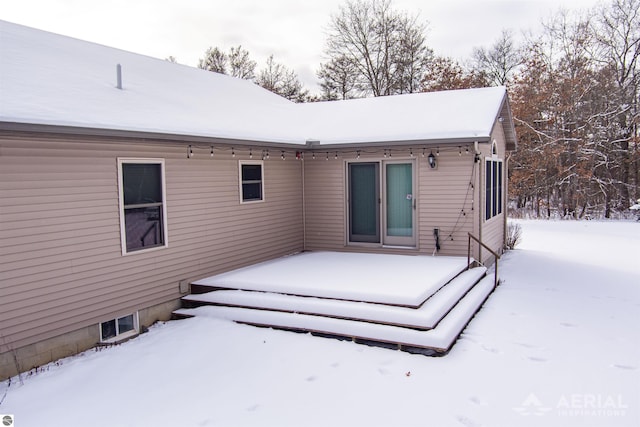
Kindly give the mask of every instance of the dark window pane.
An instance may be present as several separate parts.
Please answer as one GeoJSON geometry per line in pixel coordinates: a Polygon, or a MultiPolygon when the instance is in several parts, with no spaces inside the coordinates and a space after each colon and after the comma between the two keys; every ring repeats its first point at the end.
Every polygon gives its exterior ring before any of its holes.
{"type": "Polygon", "coordinates": [[[116,336],[116,325],[115,320],[110,320],[112,321],[105,322],[101,324],[101,328],[102,340],[106,340],[110,338],[112,338],[116,336]]]}
{"type": "Polygon", "coordinates": [[[127,251],[132,251],[156,246],[160,246],[164,244],[164,240],[162,222],[162,206],[150,207],[129,209],[125,209],[125,231],[126,235],[127,251]]]}
{"type": "Polygon", "coordinates": [[[124,204],[130,205],[162,202],[162,189],[161,164],[146,164],[122,163],[124,204]]]}
{"type": "Polygon", "coordinates": [[[243,201],[256,200],[262,200],[262,185],[260,181],[256,183],[243,183],[242,186],[243,197],[243,201]]]}
{"type": "Polygon", "coordinates": [[[494,161],[492,163],[492,184],[493,182],[492,189],[492,216],[496,216],[498,208],[497,205],[498,200],[497,196],[498,190],[498,162],[494,161]]]}
{"type": "Polygon", "coordinates": [[[256,164],[255,165],[251,164],[242,165],[242,181],[262,181],[262,165],[256,164]]]}
{"type": "Polygon", "coordinates": [[[118,319],[118,333],[121,334],[130,331],[134,329],[134,322],[133,315],[129,315],[118,319]]]}
{"type": "Polygon", "coordinates": [[[492,170],[491,165],[492,161],[486,161],[485,176],[485,219],[491,218],[491,208],[492,204],[491,199],[491,172],[492,170]]]}
{"type": "Polygon", "coordinates": [[[502,197],[503,190],[502,186],[503,164],[502,162],[498,162],[498,179],[497,190],[498,208],[496,213],[498,214],[502,213],[502,206],[503,202],[502,197]]]}

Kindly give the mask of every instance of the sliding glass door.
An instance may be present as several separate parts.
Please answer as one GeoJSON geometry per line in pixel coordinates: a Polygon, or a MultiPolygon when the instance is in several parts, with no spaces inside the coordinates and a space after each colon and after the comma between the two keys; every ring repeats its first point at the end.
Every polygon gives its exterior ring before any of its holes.
{"type": "Polygon", "coordinates": [[[356,162],[348,164],[348,228],[349,242],[378,243],[395,246],[415,246],[415,204],[413,191],[414,187],[414,163],[410,161],[384,161],[382,162],[356,162]]]}
{"type": "Polygon", "coordinates": [[[379,186],[379,163],[351,163],[348,165],[349,183],[349,242],[357,242],[380,243],[379,186]]]}
{"type": "Polygon", "coordinates": [[[414,229],[413,171],[413,163],[385,163],[385,228],[384,243],[390,245],[415,246],[414,229]]]}

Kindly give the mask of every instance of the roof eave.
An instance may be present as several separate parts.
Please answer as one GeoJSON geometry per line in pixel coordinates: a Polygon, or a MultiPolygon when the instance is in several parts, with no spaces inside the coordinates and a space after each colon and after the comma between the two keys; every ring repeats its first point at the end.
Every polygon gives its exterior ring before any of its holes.
{"type": "Polygon", "coordinates": [[[186,134],[154,132],[78,126],[42,124],[6,121],[0,121],[0,131],[66,135],[113,138],[132,140],[146,140],[163,141],[168,143],[197,144],[209,145],[214,144],[228,144],[242,146],[251,146],[285,148],[304,147],[306,141],[294,142],[286,142],[274,140],[240,139],[226,137],[202,136],[186,134]]]}
{"type": "Polygon", "coordinates": [[[513,118],[507,93],[505,92],[501,107],[498,111],[496,118],[496,120],[500,121],[502,125],[505,137],[506,149],[510,151],[514,151],[517,150],[517,138],[514,125],[513,118]]]}
{"type": "Polygon", "coordinates": [[[487,135],[468,137],[436,138],[420,138],[382,141],[374,141],[334,142],[326,143],[310,139],[306,141],[295,142],[291,141],[286,142],[271,140],[244,139],[223,137],[203,136],[184,134],[177,134],[92,127],[26,123],[22,122],[0,121],[0,131],[19,132],[113,138],[133,140],[145,140],[164,141],[168,143],[197,144],[208,145],[221,143],[242,146],[250,146],[284,148],[297,148],[311,150],[335,150],[362,147],[381,147],[414,145],[418,146],[459,145],[488,142],[491,138],[487,135]]]}
{"type": "Polygon", "coordinates": [[[414,139],[407,139],[388,141],[366,141],[335,143],[324,143],[320,141],[307,146],[307,148],[320,151],[328,149],[330,150],[351,149],[365,146],[370,147],[408,146],[412,145],[419,146],[458,145],[470,144],[477,142],[481,143],[490,141],[490,136],[475,136],[473,137],[436,138],[422,139],[418,138],[414,139]]]}

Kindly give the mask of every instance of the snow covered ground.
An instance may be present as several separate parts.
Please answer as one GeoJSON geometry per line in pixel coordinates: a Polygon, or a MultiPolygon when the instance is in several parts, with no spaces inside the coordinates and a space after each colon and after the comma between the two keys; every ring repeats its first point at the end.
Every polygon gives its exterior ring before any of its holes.
{"type": "MultiPolygon", "coordinates": [[[[292,333],[244,326],[221,320],[197,318],[160,324],[126,344],[66,359],[24,379],[22,386],[15,377],[0,408],[0,414],[15,414],[15,426],[247,426],[640,426],[640,257],[640,222],[545,222],[525,221],[522,245],[505,256],[501,265],[502,284],[492,295],[447,356],[434,358],[292,333]]],[[[0,386],[0,399],[6,390],[7,383],[0,386]]]]}

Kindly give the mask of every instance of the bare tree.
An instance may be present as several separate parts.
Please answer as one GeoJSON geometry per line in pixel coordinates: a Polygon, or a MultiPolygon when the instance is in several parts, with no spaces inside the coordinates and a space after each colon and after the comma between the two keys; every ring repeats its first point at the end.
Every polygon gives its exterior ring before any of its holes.
{"type": "Polygon", "coordinates": [[[562,216],[578,218],[593,214],[609,217],[628,208],[630,191],[638,180],[631,176],[637,147],[637,86],[632,77],[638,74],[637,58],[630,47],[637,45],[640,28],[638,24],[638,0],[616,0],[608,7],[581,14],[564,11],[556,15],[555,19],[545,23],[543,37],[529,44],[527,59],[511,85],[514,115],[518,124],[519,150],[512,156],[511,187],[519,207],[532,205],[538,214],[542,205],[549,216],[554,212],[562,216]]]}
{"type": "Polygon", "coordinates": [[[320,65],[320,69],[317,73],[317,77],[321,79],[322,99],[326,100],[349,99],[359,97],[361,90],[358,81],[356,68],[348,58],[341,56],[332,59],[326,63],[320,65]]]}
{"type": "Polygon", "coordinates": [[[275,62],[273,55],[270,55],[266,62],[266,66],[260,72],[256,80],[257,84],[266,89],[295,102],[304,102],[308,93],[303,87],[294,71],[289,69],[280,63],[275,62]]]}
{"type": "Polygon", "coordinates": [[[639,99],[640,95],[640,0],[613,0],[608,7],[602,7],[598,13],[598,17],[594,22],[594,31],[599,47],[598,52],[603,63],[612,70],[615,77],[616,88],[608,95],[615,99],[618,110],[614,120],[619,130],[613,138],[621,174],[620,179],[621,203],[623,208],[628,207],[631,200],[637,199],[640,195],[639,171],[640,167],[640,136],[638,130],[638,123],[640,119],[639,99]]]}
{"type": "Polygon", "coordinates": [[[517,67],[522,64],[522,56],[520,50],[516,46],[513,40],[513,34],[511,30],[503,30],[499,38],[489,50],[483,47],[475,48],[473,52],[473,58],[476,70],[487,75],[492,83],[499,86],[506,85],[510,80],[517,67]]]}
{"type": "Polygon", "coordinates": [[[249,58],[249,52],[240,46],[230,48],[230,52],[227,56],[229,64],[229,75],[243,79],[252,80],[255,78],[255,74],[256,62],[249,58]]]}
{"type": "Polygon", "coordinates": [[[256,62],[250,59],[248,51],[239,46],[231,48],[228,54],[225,53],[217,47],[211,47],[206,50],[205,57],[199,60],[198,68],[229,75],[243,79],[252,80],[255,78],[255,74],[256,62]]]}
{"type": "Polygon", "coordinates": [[[217,47],[209,47],[205,53],[205,57],[199,60],[198,68],[206,70],[223,74],[226,74],[226,70],[227,58],[226,54],[217,47]]]}
{"type": "Polygon", "coordinates": [[[391,0],[349,0],[331,19],[325,54],[333,61],[348,62],[353,69],[358,83],[366,92],[376,96],[380,96],[413,91],[421,80],[424,67],[424,57],[428,52],[424,44],[425,26],[418,23],[418,19],[396,11],[391,6],[391,0]]]}
{"type": "Polygon", "coordinates": [[[431,59],[427,64],[427,69],[421,83],[420,90],[424,92],[447,90],[464,89],[478,87],[484,87],[489,85],[487,76],[482,72],[473,69],[469,70],[465,69],[459,62],[447,57],[438,56],[431,59]]]}
{"type": "Polygon", "coordinates": [[[417,23],[417,17],[404,14],[399,17],[399,22],[397,50],[394,55],[394,59],[396,63],[395,76],[395,92],[400,93],[412,93],[420,90],[420,86],[425,74],[428,62],[433,58],[433,51],[426,46],[425,27],[417,23]]]}

